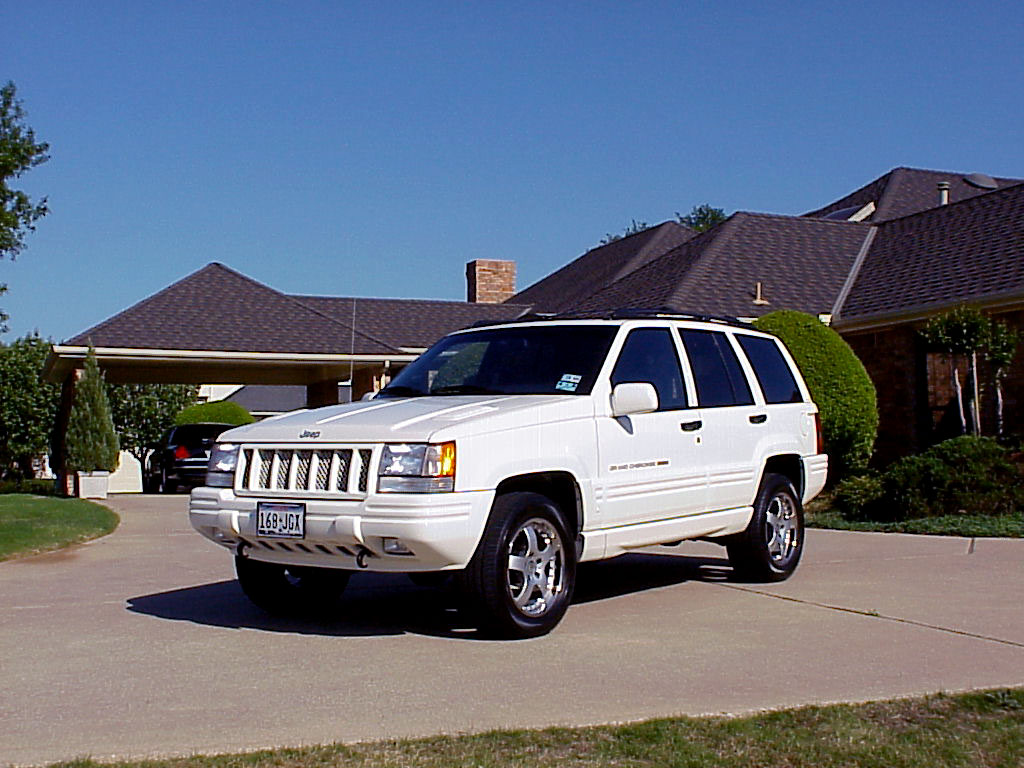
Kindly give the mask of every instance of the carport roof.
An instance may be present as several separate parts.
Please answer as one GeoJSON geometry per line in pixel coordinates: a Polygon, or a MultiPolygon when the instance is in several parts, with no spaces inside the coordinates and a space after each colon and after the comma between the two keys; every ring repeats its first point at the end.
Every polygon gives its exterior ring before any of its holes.
{"type": "Polygon", "coordinates": [[[345,376],[352,367],[410,360],[420,351],[445,334],[483,320],[512,320],[530,307],[510,304],[476,304],[468,302],[287,295],[218,263],[212,263],[53,348],[44,372],[49,380],[60,380],[73,368],[81,366],[87,347],[94,347],[111,381],[218,382],[297,384],[345,376]]]}

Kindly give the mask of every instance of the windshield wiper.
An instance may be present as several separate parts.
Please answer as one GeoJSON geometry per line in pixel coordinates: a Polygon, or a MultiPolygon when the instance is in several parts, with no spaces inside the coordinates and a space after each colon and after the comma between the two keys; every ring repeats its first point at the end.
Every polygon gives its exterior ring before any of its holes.
{"type": "Polygon", "coordinates": [[[458,385],[451,385],[439,387],[431,390],[430,395],[436,395],[475,394],[485,395],[504,394],[501,391],[475,385],[467,384],[462,384],[458,385]]]}
{"type": "Polygon", "coordinates": [[[407,396],[412,397],[423,396],[427,394],[421,390],[412,387],[399,385],[400,386],[390,386],[386,387],[379,392],[377,396],[389,396],[398,397],[407,396]]]}

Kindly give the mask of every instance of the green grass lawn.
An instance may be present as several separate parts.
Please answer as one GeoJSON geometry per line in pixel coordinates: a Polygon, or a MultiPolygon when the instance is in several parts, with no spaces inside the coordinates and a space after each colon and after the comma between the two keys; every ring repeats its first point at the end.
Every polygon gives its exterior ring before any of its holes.
{"type": "MultiPolygon", "coordinates": [[[[627,725],[578,728],[554,728],[537,731],[499,731],[481,734],[277,750],[243,754],[122,762],[113,765],[144,768],[364,768],[375,766],[450,768],[469,766],[485,768],[564,766],[584,768],[591,766],[688,766],[822,768],[845,766],[888,768],[994,767],[1017,768],[1024,764],[1024,689],[1004,689],[985,692],[847,705],[802,708],[735,718],[718,717],[662,719],[627,725]]],[[[99,765],[87,759],[61,764],[69,768],[86,768],[99,765]]]]}
{"type": "Polygon", "coordinates": [[[93,539],[111,532],[118,526],[119,517],[106,507],[85,500],[35,496],[26,494],[1,494],[0,499],[0,560],[22,555],[52,550],[93,539]]]}
{"type": "Polygon", "coordinates": [[[1001,537],[1024,538],[1024,513],[999,516],[973,515],[951,515],[894,522],[852,521],[846,520],[832,505],[829,494],[823,494],[808,504],[805,510],[806,523],[809,527],[857,531],[871,531],[970,537],[1001,537]]]}

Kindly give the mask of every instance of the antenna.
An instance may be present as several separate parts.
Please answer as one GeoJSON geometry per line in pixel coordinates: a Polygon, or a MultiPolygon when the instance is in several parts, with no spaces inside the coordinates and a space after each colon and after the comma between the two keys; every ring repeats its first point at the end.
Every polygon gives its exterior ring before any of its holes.
{"type": "Polygon", "coordinates": [[[351,333],[350,356],[349,387],[350,402],[352,399],[352,394],[354,391],[354,361],[355,339],[356,309],[356,298],[352,297],[352,314],[351,333]]]}

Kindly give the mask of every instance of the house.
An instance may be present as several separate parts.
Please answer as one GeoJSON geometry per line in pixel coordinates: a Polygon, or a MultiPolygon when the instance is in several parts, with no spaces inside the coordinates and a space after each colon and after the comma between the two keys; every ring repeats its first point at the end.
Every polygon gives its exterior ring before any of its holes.
{"type": "MultiPolygon", "coordinates": [[[[73,376],[91,343],[110,380],[288,385],[305,387],[305,404],[312,406],[338,402],[340,382],[349,382],[355,398],[380,387],[390,374],[444,334],[482,320],[509,320],[530,313],[602,313],[622,307],[667,308],[751,319],[783,307],[809,312],[832,324],[861,356],[878,389],[882,421],[877,451],[883,461],[922,447],[941,434],[942,414],[949,401],[942,365],[918,342],[917,329],[931,316],[964,302],[974,304],[1021,329],[1024,312],[1024,180],[898,167],[836,201],[798,217],[739,211],[712,229],[701,234],[670,221],[591,250],[517,293],[514,261],[478,260],[467,265],[467,302],[286,295],[215,262],[54,348],[45,368],[49,380],[64,382],[63,419],[69,410],[73,376]]],[[[1020,394],[1024,380],[1024,353],[1016,359],[1006,383],[1006,420],[1009,431],[1024,431],[1020,394]]]]}

